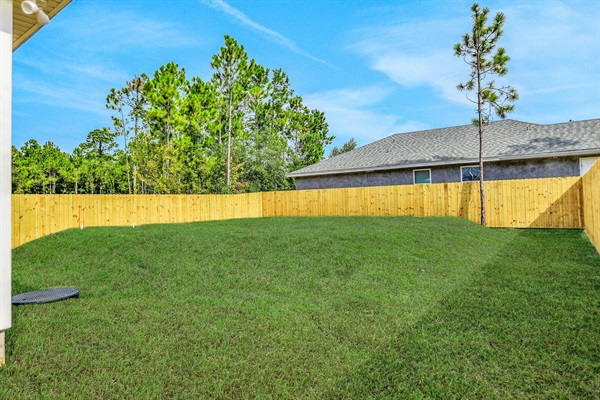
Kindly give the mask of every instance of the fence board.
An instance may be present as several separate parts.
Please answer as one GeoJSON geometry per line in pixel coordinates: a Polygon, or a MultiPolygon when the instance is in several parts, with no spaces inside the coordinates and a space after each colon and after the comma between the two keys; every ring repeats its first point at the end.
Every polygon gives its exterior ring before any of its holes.
{"type": "Polygon", "coordinates": [[[582,210],[583,216],[583,227],[598,251],[600,253],[600,159],[592,166],[582,179],[581,201],[583,204],[582,210]]]}
{"type": "Polygon", "coordinates": [[[84,228],[92,226],[129,226],[153,223],[175,223],[222,219],[258,217],[263,216],[262,205],[262,196],[259,192],[250,194],[221,196],[217,195],[43,195],[12,195],[12,244],[13,248],[37,238],[71,228],[84,228]]]}
{"type": "MultiPolygon", "coordinates": [[[[132,226],[153,223],[172,223],[241,218],[280,216],[455,216],[479,222],[479,182],[394,186],[307,190],[226,195],[13,195],[13,227],[12,242],[15,247],[34,239],[69,228],[112,225],[132,226]]],[[[600,163],[596,163],[585,177],[550,178],[485,182],[487,219],[489,227],[584,228],[600,251],[600,163]]]]}

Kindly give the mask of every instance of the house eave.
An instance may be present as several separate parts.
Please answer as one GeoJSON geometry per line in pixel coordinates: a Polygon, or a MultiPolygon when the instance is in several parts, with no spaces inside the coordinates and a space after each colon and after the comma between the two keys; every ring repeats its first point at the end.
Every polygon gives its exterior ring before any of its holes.
{"type": "MultiPolygon", "coordinates": [[[[469,159],[463,159],[447,161],[433,161],[425,163],[420,163],[408,164],[367,167],[354,168],[335,170],[300,173],[289,173],[286,177],[293,178],[299,178],[329,175],[334,175],[360,173],[366,173],[380,171],[396,170],[439,166],[471,164],[479,162],[477,158],[471,158],[469,159]]],[[[593,155],[600,154],[600,147],[593,149],[573,151],[531,154],[527,155],[503,157],[485,157],[483,161],[486,163],[492,162],[522,160],[559,157],[576,156],[593,155]]]]}
{"type": "MultiPolygon", "coordinates": [[[[17,49],[39,31],[43,27],[36,20],[35,16],[31,15],[25,15],[21,8],[22,0],[12,0],[13,4],[13,45],[12,43],[13,52],[17,49]]],[[[47,14],[50,20],[51,20],[73,0],[46,0],[45,2],[41,3],[43,11],[47,14]]]]}

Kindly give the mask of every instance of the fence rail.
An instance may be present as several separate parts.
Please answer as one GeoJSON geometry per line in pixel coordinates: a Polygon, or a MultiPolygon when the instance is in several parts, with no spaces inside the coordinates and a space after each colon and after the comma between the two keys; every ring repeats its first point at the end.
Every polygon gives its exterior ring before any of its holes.
{"type": "MultiPolygon", "coordinates": [[[[132,226],[153,223],[172,223],[242,218],[282,216],[455,216],[478,222],[480,215],[478,182],[432,184],[270,192],[232,195],[13,195],[13,222],[12,245],[16,247],[37,238],[66,229],[94,226],[132,226]]],[[[574,177],[497,181],[485,181],[487,220],[490,227],[585,228],[599,250],[600,232],[600,163],[596,163],[586,178],[574,177]]]]}

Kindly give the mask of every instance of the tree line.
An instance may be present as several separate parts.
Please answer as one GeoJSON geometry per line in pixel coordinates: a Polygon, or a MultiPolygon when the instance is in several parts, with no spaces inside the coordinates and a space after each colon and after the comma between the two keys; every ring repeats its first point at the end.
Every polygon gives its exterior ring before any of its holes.
{"type": "Polygon", "coordinates": [[[68,154],[51,141],[41,145],[34,139],[27,141],[20,149],[13,146],[13,193],[36,193],[40,194],[71,193],[79,194],[124,193],[134,194],[157,193],[173,194],[214,193],[234,193],[294,189],[294,182],[286,177],[287,173],[322,160],[327,146],[335,138],[329,134],[324,112],[307,107],[291,87],[287,74],[280,69],[269,70],[248,57],[244,47],[231,37],[225,35],[225,44],[211,59],[212,77],[205,81],[197,77],[187,78],[185,69],[172,62],[160,67],[152,76],[141,74],[126,82],[123,88],[111,89],[106,99],[106,106],[112,113],[112,125],[89,131],[85,141],[68,154]]]}

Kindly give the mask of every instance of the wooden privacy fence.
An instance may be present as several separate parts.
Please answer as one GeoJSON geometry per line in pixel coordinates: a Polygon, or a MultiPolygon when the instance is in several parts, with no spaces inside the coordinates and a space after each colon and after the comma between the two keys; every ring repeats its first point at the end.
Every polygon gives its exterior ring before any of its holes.
{"type": "Polygon", "coordinates": [[[135,226],[154,223],[172,223],[258,217],[262,216],[261,203],[261,193],[233,195],[12,195],[12,244],[13,248],[37,238],[71,228],[82,228],[94,226],[135,226]]]}
{"type": "MultiPolygon", "coordinates": [[[[70,228],[83,228],[91,226],[133,226],[152,223],[171,223],[257,217],[287,216],[456,216],[478,222],[480,218],[478,182],[465,183],[453,183],[271,192],[231,195],[13,195],[13,247],[46,235],[70,228]]],[[[593,168],[596,175],[586,181],[576,177],[497,181],[485,182],[488,226],[495,227],[584,228],[584,214],[590,222],[585,225],[596,232],[596,239],[600,230],[598,179],[600,175],[600,163],[593,168]],[[583,206],[584,195],[588,204],[597,203],[589,209],[583,206]],[[592,185],[593,191],[583,188],[592,185]]]]}
{"type": "Polygon", "coordinates": [[[592,167],[582,178],[582,205],[584,218],[583,227],[600,254],[600,161],[596,161],[592,167]]]}
{"type": "MultiPolygon", "coordinates": [[[[465,218],[476,222],[480,222],[479,189],[479,182],[446,183],[422,185],[381,186],[369,187],[275,192],[263,193],[262,202],[263,216],[324,216],[337,215],[350,216],[354,215],[371,216],[453,216],[465,218]]],[[[582,228],[582,219],[580,203],[581,195],[581,183],[579,177],[496,181],[485,182],[488,227],[496,227],[582,228]]]]}

